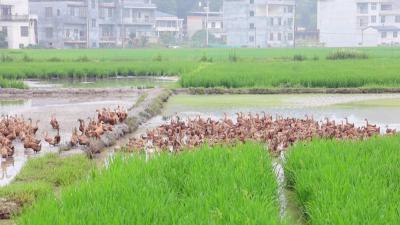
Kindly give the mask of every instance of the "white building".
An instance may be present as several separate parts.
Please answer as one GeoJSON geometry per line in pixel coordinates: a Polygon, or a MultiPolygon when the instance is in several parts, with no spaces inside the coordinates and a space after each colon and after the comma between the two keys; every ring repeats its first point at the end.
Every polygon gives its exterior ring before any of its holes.
{"type": "Polygon", "coordinates": [[[347,47],[368,46],[368,47],[384,45],[398,45],[400,41],[399,35],[400,31],[400,0],[318,0],[318,18],[317,25],[320,32],[320,42],[327,47],[347,47]]]}
{"type": "Polygon", "coordinates": [[[294,45],[294,30],[295,0],[224,0],[223,5],[224,30],[226,34],[227,44],[231,46],[246,47],[259,47],[263,48],[268,47],[289,47],[294,45]]]}
{"type": "Polygon", "coordinates": [[[6,41],[8,44],[8,48],[15,49],[26,47],[33,45],[37,43],[35,30],[37,22],[36,17],[29,15],[28,0],[0,0],[0,28],[6,37],[6,41]]]}
{"type": "Polygon", "coordinates": [[[196,12],[192,12],[187,15],[186,24],[187,28],[186,32],[188,37],[192,38],[197,32],[206,30],[206,23],[210,34],[214,35],[217,39],[219,39],[224,40],[223,20],[223,16],[222,12],[209,12],[207,13],[203,11],[198,11],[196,12]],[[207,16],[208,18],[208,24],[207,21],[207,16]]]}
{"type": "Polygon", "coordinates": [[[177,39],[181,39],[183,35],[183,19],[178,18],[177,16],[158,11],[156,11],[155,14],[155,18],[156,22],[155,26],[156,32],[157,37],[159,38],[164,34],[169,34],[177,39]]]}

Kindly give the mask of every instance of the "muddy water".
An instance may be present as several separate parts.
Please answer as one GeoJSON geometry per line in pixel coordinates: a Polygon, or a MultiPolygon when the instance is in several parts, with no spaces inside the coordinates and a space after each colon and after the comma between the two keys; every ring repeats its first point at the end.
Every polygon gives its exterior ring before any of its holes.
{"type": "MultiPolygon", "coordinates": [[[[57,132],[51,128],[50,121],[50,117],[54,112],[60,124],[60,133],[62,138],[61,143],[69,142],[73,128],[79,126],[77,119],[80,118],[85,119],[96,116],[96,109],[103,108],[115,108],[119,105],[128,108],[136,102],[138,96],[134,94],[131,95],[87,97],[53,98],[37,98],[22,100],[14,100],[0,101],[0,114],[19,115],[23,115],[26,119],[31,118],[35,121],[40,120],[39,124],[39,129],[36,136],[38,138],[43,139],[43,132],[48,131],[50,136],[54,136],[57,132]]],[[[42,150],[38,155],[34,154],[32,150],[24,150],[22,143],[15,141],[14,143],[16,150],[14,157],[11,159],[1,159],[0,176],[0,186],[4,186],[10,182],[20,170],[24,164],[29,158],[39,156],[49,152],[54,152],[58,151],[58,147],[52,147],[42,140],[42,150]]]]}
{"type": "Polygon", "coordinates": [[[358,126],[365,126],[365,119],[368,118],[369,122],[376,124],[384,128],[387,126],[400,130],[400,94],[376,94],[354,95],[306,95],[243,95],[239,96],[231,95],[195,96],[173,96],[167,105],[163,115],[153,119],[147,124],[147,128],[156,126],[163,122],[163,118],[167,118],[174,115],[178,115],[182,118],[197,116],[217,118],[222,118],[226,112],[230,117],[234,117],[236,112],[253,113],[252,114],[265,112],[273,116],[278,115],[289,117],[303,118],[307,115],[313,115],[315,119],[320,120],[327,118],[338,120],[343,120],[347,118],[358,126]]]}
{"type": "Polygon", "coordinates": [[[26,80],[25,83],[31,88],[37,89],[44,88],[57,88],[61,87],[66,88],[119,88],[123,87],[128,88],[138,88],[159,87],[163,87],[168,86],[177,82],[179,78],[175,77],[145,77],[135,76],[133,77],[123,77],[101,78],[71,79],[65,79],[43,80],[26,80]]]}

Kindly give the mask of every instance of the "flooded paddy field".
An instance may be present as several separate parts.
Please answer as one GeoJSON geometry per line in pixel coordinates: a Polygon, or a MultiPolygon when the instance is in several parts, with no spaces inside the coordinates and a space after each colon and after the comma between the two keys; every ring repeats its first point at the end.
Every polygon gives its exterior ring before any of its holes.
{"type": "Polygon", "coordinates": [[[400,94],[357,94],[353,95],[343,94],[331,94],[327,95],[317,94],[303,94],[299,95],[178,95],[171,98],[166,107],[162,115],[151,120],[137,132],[140,133],[164,123],[167,118],[177,115],[184,119],[197,116],[216,118],[222,118],[225,113],[232,118],[235,118],[235,113],[239,112],[248,113],[257,113],[261,114],[264,112],[273,116],[277,115],[287,117],[304,118],[306,115],[311,116],[318,120],[322,120],[326,118],[338,120],[343,120],[346,118],[357,126],[362,126],[366,124],[365,119],[368,119],[370,123],[376,124],[384,128],[388,127],[393,128],[400,129],[400,94]]]}
{"type": "Polygon", "coordinates": [[[93,78],[71,79],[59,79],[37,80],[26,80],[25,84],[31,88],[37,89],[44,88],[145,88],[164,87],[168,87],[176,84],[179,78],[175,77],[145,77],[135,76],[129,77],[123,76],[125,77],[116,76],[118,77],[102,78],[93,78]]]}
{"type": "Polygon", "coordinates": [[[77,119],[81,118],[85,120],[89,117],[92,118],[96,116],[96,109],[107,108],[113,109],[119,106],[127,108],[131,107],[136,101],[138,97],[138,92],[132,92],[132,94],[115,94],[112,96],[97,96],[54,98],[49,97],[45,98],[18,99],[14,100],[0,100],[0,114],[5,115],[23,115],[25,119],[32,118],[34,123],[39,120],[38,125],[39,129],[35,137],[42,140],[42,151],[38,154],[34,154],[32,150],[24,150],[23,145],[19,140],[14,142],[16,150],[13,158],[1,159],[0,186],[3,186],[10,182],[20,170],[26,161],[30,158],[50,152],[57,152],[59,147],[50,147],[43,139],[43,132],[48,131],[52,138],[57,132],[51,127],[50,122],[51,115],[55,114],[60,125],[61,144],[69,141],[74,128],[79,126],[77,119]]]}

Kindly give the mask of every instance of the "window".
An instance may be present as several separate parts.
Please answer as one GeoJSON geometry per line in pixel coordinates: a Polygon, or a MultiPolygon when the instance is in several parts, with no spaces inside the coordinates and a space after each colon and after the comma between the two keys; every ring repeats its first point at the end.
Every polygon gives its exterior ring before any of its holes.
{"type": "Polygon", "coordinates": [[[289,18],[287,21],[287,25],[291,27],[293,26],[293,18],[289,18]]]}
{"type": "Polygon", "coordinates": [[[216,23],[214,22],[211,23],[211,28],[216,28],[216,23]]]}
{"type": "Polygon", "coordinates": [[[255,27],[254,23],[250,23],[249,28],[250,29],[254,29],[255,27]]]}
{"type": "Polygon", "coordinates": [[[48,17],[52,17],[53,16],[52,7],[45,7],[45,16],[48,17]]]}
{"type": "Polygon", "coordinates": [[[45,28],[46,39],[47,38],[53,38],[53,28],[52,27],[49,27],[45,28]]]}
{"type": "Polygon", "coordinates": [[[75,8],[74,7],[70,7],[69,10],[70,12],[70,16],[75,16],[75,8]]]}
{"type": "Polygon", "coordinates": [[[357,10],[359,14],[368,14],[368,3],[357,3],[357,10]]]}
{"type": "Polygon", "coordinates": [[[254,36],[249,36],[249,40],[250,42],[254,42],[255,38],[254,36]]]}
{"type": "Polygon", "coordinates": [[[57,16],[60,16],[61,12],[60,13],[60,9],[57,9],[57,16]]]}
{"type": "Polygon", "coordinates": [[[390,4],[382,4],[381,6],[381,10],[384,11],[388,11],[392,10],[392,5],[390,4]]]}
{"type": "Polygon", "coordinates": [[[272,26],[274,25],[274,18],[269,18],[269,25],[272,26]]]}
{"type": "Polygon", "coordinates": [[[400,23],[400,16],[395,16],[395,21],[396,23],[400,23]]]}
{"type": "Polygon", "coordinates": [[[105,10],[104,12],[105,8],[99,8],[99,16],[100,18],[104,18],[105,16],[105,10]]]}
{"type": "Polygon", "coordinates": [[[387,32],[382,32],[381,34],[381,38],[386,38],[387,36],[387,32]]]}
{"type": "Polygon", "coordinates": [[[91,8],[94,9],[95,9],[95,0],[91,0],[91,8]]]}
{"type": "Polygon", "coordinates": [[[278,33],[278,41],[281,41],[282,39],[282,34],[280,33],[278,33]]]}
{"type": "Polygon", "coordinates": [[[95,28],[96,26],[96,19],[92,19],[92,28],[95,28]]]}
{"type": "Polygon", "coordinates": [[[385,23],[386,21],[386,17],[385,16],[381,16],[381,23],[385,23]]]}
{"type": "Polygon", "coordinates": [[[86,17],[86,11],[84,7],[80,7],[79,10],[79,17],[86,17]]]}
{"type": "Polygon", "coordinates": [[[254,11],[250,11],[250,17],[254,17],[255,14],[254,11]]]}
{"type": "Polygon", "coordinates": [[[278,18],[278,26],[281,26],[282,24],[282,18],[278,18]]]}
{"type": "Polygon", "coordinates": [[[371,23],[376,23],[376,16],[371,16],[371,23]]]}
{"type": "Polygon", "coordinates": [[[113,17],[113,9],[112,8],[108,8],[108,17],[113,17]]]}
{"type": "Polygon", "coordinates": [[[398,33],[399,32],[395,31],[393,33],[393,38],[397,38],[398,37],[398,33]]]}
{"type": "Polygon", "coordinates": [[[377,8],[377,3],[371,3],[371,10],[376,10],[377,8]]]}
{"type": "Polygon", "coordinates": [[[273,41],[274,39],[274,34],[272,33],[270,33],[270,41],[273,41]]]}
{"type": "Polygon", "coordinates": [[[8,35],[8,31],[6,26],[3,26],[2,29],[2,31],[5,37],[9,36],[8,35]]]}
{"type": "Polygon", "coordinates": [[[291,41],[293,40],[293,33],[288,33],[288,40],[291,41]]]}
{"type": "Polygon", "coordinates": [[[289,13],[293,13],[293,6],[288,6],[287,11],[289,13]]]}
{"type": "Polygon", "coordinates": [[[21,26],[20,29],[21,29],[20,34],[21,32],[21,37],[28,37],[29,35],[29,30],[28,26],[21,26]]]}
{"type": "Polygon", "coordinates": [[[254,4],[254,0],[250,0],[250,4],[254,4]]]}
{"type": "Polygon", "coordinates": [[[129,9],[123,9],[123,17],[125,18],[129,18],[130,16],[130,14],[131,10],[129,9]]]}

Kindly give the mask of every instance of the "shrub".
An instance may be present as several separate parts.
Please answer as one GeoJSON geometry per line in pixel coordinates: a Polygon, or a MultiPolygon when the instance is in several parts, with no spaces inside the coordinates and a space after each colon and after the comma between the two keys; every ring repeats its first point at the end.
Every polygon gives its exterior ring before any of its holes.
{"type": "Polygon", "coordinates": [[[60,62],[63,61],[59,58],[57,57],[53,57],[47,60],[50,62],[60,62]]]}
{"type": "Polygon", "coordinates": [[[294,55],[293,57],[293,61],[302,61],[307,60],[307,57],[303,55],[294,55]]]}
{"type": "Polygon", "coordinates": [[[236,56],[236,51],[233,51],[233,53],[230,53],[228,58],[230,62],[237,62],[239,59],[237,55],[236,56]]]}
{"type": "Polygon", "coordinates": [[[28,56],[29,55],[24,55],[23,59],[21,59],[25,62],[32,62],[33,60],[34,59],[28,56]]]}
{"type": "Polygon", "coordinates": [[[327,57],[328,60],[337,60],[356,59],[367,59],[369,58],[367,54],[366,53],[355,50],[347,49],[339,49],[329,54],[327,57]]]}

